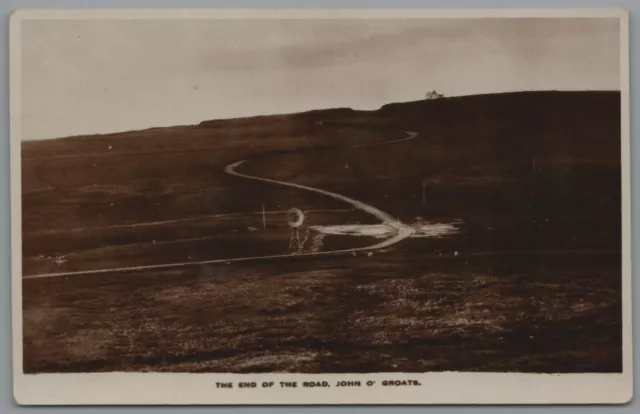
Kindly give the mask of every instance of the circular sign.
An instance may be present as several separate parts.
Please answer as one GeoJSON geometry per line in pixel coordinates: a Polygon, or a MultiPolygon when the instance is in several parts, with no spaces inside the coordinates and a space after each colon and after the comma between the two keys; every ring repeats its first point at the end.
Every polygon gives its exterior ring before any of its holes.
{"type": "Polygon", "coordinates": [[[288,225],[292,228],[296,228],[301,226],[304,220],[304,216],[303,212],[299,209],[295,208],[291,208],[287,213],[287,221],[288,225]]]}

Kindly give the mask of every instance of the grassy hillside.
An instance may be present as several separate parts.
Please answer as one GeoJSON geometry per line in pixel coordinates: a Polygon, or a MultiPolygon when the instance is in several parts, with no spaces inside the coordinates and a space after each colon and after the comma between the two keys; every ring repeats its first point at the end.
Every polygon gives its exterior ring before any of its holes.
{"type": "MultiPolygon", "coordinates": [[[[347,372],[449,370],[565,372],[608,372],[621,370],[620,259],[620,94],[616,92],[525,92],[389,104],[375,111],[328,109],[295,114],[202,122],[197,125],[23,143],[23,246],[25,274],[243,256],[286,253],[289,231],[279,211],[295,206],[309,212],[307,224],[371,223],[375,220],[335,200],[317,194],[255,182],[222,173],[227,164],[244,159],[240,172],[318,187],[356,198],[384,210],[409,224],[419,221],[457,223],[459,233],[447,237],[410,239],[370,258],[337,257],[194,267],[183,269],[24,281],[25,370],[29,372],[101,370],[129,370],[347,372]],[[405,130],[419,133],[417,138],[388,145],[352,146],[403,138],[405,130]],[[267,228],[262,229],[261,204],[270,212],[267,228]],[[55,256],[64,256],[67,263],[52,263],[55,256]]],[[[330,236],[325,247],[348,246],[372,241],[330,236]]]]}

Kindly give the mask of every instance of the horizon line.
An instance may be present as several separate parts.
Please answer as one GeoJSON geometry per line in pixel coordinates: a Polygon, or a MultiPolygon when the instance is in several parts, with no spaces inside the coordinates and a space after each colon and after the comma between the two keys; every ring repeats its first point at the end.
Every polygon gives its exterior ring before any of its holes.
{"type": "MultiPolygon", "coordinates": [[[[405,101],[398,101],[385,103],[374,109],[359,109],[347,106],[342,106],[308,109],[295,112],[267,113],[262,113],[244,116],[204,119],[196,123],[188,124],[176,124],[151,126],[132,129],[100,133],[84,133],[71,135],[29,139],[20,138],[21,144],[33,142],[47,141],[88,137],[106,137],[112,135],[131,133],[167,128],[196,127],[201,125],[206,122],[225,121],[239,120],[256,118],[304,114],[310,112],[336,110],[346,110],[356,112],[376,112],[389,105],[414,103],[432,100],[455,99],[472,97],[477,96],[498,95],[502,95],[522,93],[548,93],[552,92],[567,93],[581,93],[614,92],[621,93],[621,89],[587,89],[573,90],[551,89],[543,89],[541,90],[524,90],[495,92],[461,95],[452,95],[434,99],[420,99],[405,101]]],[[[437,88],[433,91],[437,92],[437,88]]]]}

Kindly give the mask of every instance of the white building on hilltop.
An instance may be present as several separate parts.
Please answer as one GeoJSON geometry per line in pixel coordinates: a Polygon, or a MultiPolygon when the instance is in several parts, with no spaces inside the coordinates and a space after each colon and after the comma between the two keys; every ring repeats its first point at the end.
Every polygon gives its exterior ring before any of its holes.
{"type": "Polygon", "coordinates": [[[424,98],[428,100],[435,99],[443,98],[444,96],[443,94],[439,94],[434,90],[430,92],[427,92],[424,98]]]}

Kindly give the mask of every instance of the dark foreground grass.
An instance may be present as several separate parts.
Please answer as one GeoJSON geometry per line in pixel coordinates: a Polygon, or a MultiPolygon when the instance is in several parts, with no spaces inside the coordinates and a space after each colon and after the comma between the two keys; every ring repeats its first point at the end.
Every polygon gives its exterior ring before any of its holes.
{"type": "Polygon", "coordinates": [[[513,254],[443,257],[423,255],[407,262],[400,251],[375,260],[364,256],[330,261],[318,260],[204,267],[175,272],[149,273],[95,277],[24,281],[25,372],[145,371],[298,372],[356,372],[469,370],[474,371],[565,372],[613,372],[621,370],[621,354],[615,351],[620,342],[621,326],[615,322],[620,311],[619,286],[616,281],[614,257],[566,254],[561,257],[533,255],[556,270],[543,272],[522,267],[532,259],[531,255],[513,254]]]}

